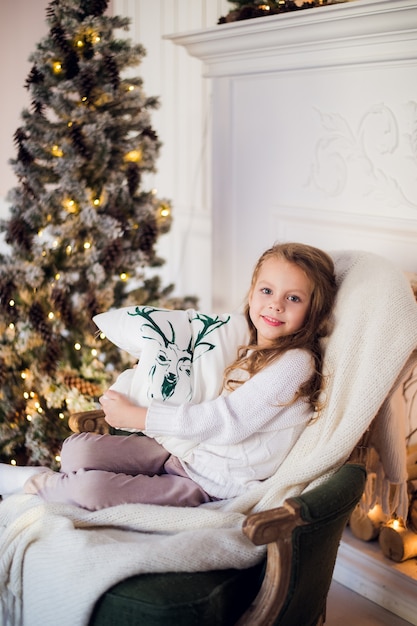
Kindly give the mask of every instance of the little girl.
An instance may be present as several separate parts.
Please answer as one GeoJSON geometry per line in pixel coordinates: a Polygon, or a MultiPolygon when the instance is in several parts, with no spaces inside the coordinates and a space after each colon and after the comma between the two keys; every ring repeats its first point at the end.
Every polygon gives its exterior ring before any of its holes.
{"type": "Polygon", "coordinates": [[[336,291],[333,261],[327,254],[316,248],[302,244],[288,243],[273,246],[262,255],[255,267],[244,312],[250,329],[250,344],[239,349],[236,360],[225,370],[222,394],[214,400],[176,406],[156,400],[147,408],[138,406],[121,393],[109,389],[100,399],[106,421],[114,428],[142,430],[145,436],[135,434],[115,436],[84,433],[72,435],[63,442],[60,473],[41,467],[15,467],[0,464],[0,494],[5,495],[19,491],[40,495],[45,501],[70,503],[92,511],[125,503],[143,503],[180,506],[197,506],[206,502],[238,496],[275,473],[304,429],[319,409],[319,396],[324,386],[321,339],[327,335],[336,291]],[[199,442],[182,458],[172,455],[152,437],[158,435],[170,436],[199,442]]]}

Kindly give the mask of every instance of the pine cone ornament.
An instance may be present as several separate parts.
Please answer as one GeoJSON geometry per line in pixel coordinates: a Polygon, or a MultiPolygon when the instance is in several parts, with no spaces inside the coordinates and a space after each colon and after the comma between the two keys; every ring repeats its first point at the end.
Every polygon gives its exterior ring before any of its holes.
{"type": "Polygon", "coordinates": [[[123,247],[123,243],[121,239],[115,239],[110,242],[103,250],[100,262],[107,273],[115,270],[119,263],[122,253],[123,247]]]}
{"type": "Polygon", "coordinates": [[[28,149],[26,148],[25,143],[28,138],[25,132],[22,128],[18,128],[14,135],[14,141],[18,149],[18,154],[17,159],[25,165],[31,164],[34,160],[28,149]]]}
{"type": "Polygon", "coordinates": [[[38,302],[34,301],[29,309],[29,320],[33,327],[41,336],[44,341],[48,342],[50,340],[52,333],[50,326],[47,322],[45,314],[42,305],[38,302]]]}
{"type": "Polygon", "coordinates": [[[75,148],[80,155],[87,159],[89,157],[90,153],[85,141],[82,131],[80,127],[77,123],[72,123],[70,130],[70,135],[72,143],[75,148]]]}
{"type": "Polygon", "coordinates": [[[127,166],[126,176],[128,185],[129,193],[131,197],[133,197],[140,183],[141,179],[140,169],[137,164],[133,162],[129,162],[127,166]]]}
{"type": "Polygon", "coordinates": [[[50,376],[53,376],[56,372],[58,366],[58,362],[61,355],[61,347],[59,342],[57,338],[53,338],[52,340],[47,343],[46,349],[43,354],[43,358],[40,360],[38,365],[40,370],[41,371],[50,376]]]}
{"type": "Polygon", "coordinates": [[[104,58],[105,67],[111,83],[115,91],[117,90],[120,84],[120,79],[118,67],[116,61],[112,55],[106,55],[104,58]]]}
{"type": "Polygon", "coordinates": [[[32,236],[29,230],[27,223],[22,219],[18,217],[14,217],[16,218],[11,218],[7,226],[5,238],[7,243],[17,245],[26,252],[30,252],[32,247],[32,236]]]}
{"type": "Polygon", "coordinates": [[[64,291],[58,288],[53,288],[51,295],[51,299],[54,307],[60,315],[63,322],[66,326],[71,326],[73,321],[73,316],[68,294],[64,291]]]}
{"type": "Polygon", "coordinates": [[[154,254],[154,248],[158,235],[158,228],[156,220],[152,217],[149,217],[147,221],[142,224],[141,225],[137,232],[137,239],[135,238],[137,244],[137,248],[141,250],[148,258],[152,258],[154,254]]]}
{"type": "Polygon", "coordinates": [[[85,16],[89,15],[98,16],[103,14],[107,8],[108,4],[108,0],[81,0],[80,4],[80,8],[84,15],[85,16]]]}
{"type": "Polygon", "coordinates": [[[64,376],[64,382],[68,387],[72,388],[76,388],[81,394],[86,395],[92,397],[96,397],[100,396],[102,392],[102,388],[97,384],[87,380],[75,374],[70,373],[64,376]]]}

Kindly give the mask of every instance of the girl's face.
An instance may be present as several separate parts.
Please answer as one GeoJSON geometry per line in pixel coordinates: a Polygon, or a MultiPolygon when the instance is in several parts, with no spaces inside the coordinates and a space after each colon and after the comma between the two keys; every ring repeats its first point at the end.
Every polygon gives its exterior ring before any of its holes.
{"type": "Polygon", "coordinates": [[[262,348],[272,347],[277,338],[295,333],[302,327],[306,318],[309,308],[313,286],[304,271],[296,265],[280,258],[270,258],[262,264],[256,281],[249,294],[249,312],[250,318],[257,331],[257,344],[262,348]]]}

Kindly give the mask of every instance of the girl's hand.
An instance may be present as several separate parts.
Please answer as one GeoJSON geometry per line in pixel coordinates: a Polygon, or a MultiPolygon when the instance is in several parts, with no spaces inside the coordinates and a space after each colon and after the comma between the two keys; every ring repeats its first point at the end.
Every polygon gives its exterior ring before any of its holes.
{"type": "Polygon", "coordinates": [[[105,414],[105,419],[108,424],[115,428],[132,428],[140,430],[145,429],[146,417],[147,409],[133,404],[127,397],[120,393],[113,390],[108,390],[98,399],[105,414]]]}

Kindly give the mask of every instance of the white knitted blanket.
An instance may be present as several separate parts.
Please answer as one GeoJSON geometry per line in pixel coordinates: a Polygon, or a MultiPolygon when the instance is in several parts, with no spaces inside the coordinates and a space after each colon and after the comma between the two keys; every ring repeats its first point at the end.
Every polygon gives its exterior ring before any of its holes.
{"type": "MultiPolygon", "coordinates": [[[[307,428],[275,475],[244,495],[228,501],[212,503],[195,508],[160,507],[151,505],[124,505],[95,512],[89,512],[72,506],[43,503],[37,496],[22,495],[10,497],[0,504],[0,582],[2,626],[81,626],[87,623],[96,600],[108,587],[129,576],[142,572],[191,571],[251,566],[261,558],[264,550],[251,546],[241,533],[241,525],[247,511],[266,509],[280,504],[287,497],[296,495],[322,481],[346,461],[355,445],[382,407],[376,422],[381,465],[379,471],[381,490],[387,480],[404,485],[406,474],[405,466],[404,425],[384,410],[384,400],[417,344],[417,308],[408,283],[402,273],[385,260],[371,253],[335,253],[340,286],[335,314],[335,328],[327,344],[325,362],[329,378],[327,405],[321,416],[307,428]]],[[[399,489],[398,512],[405,513],[404,489],[399,489]]]]}

